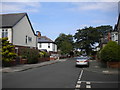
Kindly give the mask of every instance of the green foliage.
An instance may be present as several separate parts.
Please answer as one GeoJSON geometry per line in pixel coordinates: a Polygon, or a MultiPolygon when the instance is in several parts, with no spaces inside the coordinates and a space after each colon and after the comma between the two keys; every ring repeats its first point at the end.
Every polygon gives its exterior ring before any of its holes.
{"type": "Polygon", "coordinates": [[[92,47],[95,47],[95,43],[100,43],[100,38],[107,34],[107,32],[111,31],[112,30],[112,26],[107,25],[107,26],[92,27],[90,26],[91,27],[86,27],[82,29],[78,29],[74,36],[76,40],[75,46],[77,47],[75,48],[81,49],[85,49],[85,50],[88,55],[91,54],[92,50],[92,47]]]}
{"type": "Polygon", "coordinates": [[[97,59],[100,60],[101,59],[100,56],[101,51],[98,51],[97,54],[97,59]]]}
{"type": "Polygon", "coordinates": [[[20,53],[22,57],[27,59],[28,61],[28,63],[33,64],[33,63],[37,63],[38,61],[39,55],[39,51],[35,49],[26,48],[22,49],[24,48],[20,49],[20,53]]]}
{"type": "Polygon", "coordinates": [[[44,57],[44,53],[43,52],[39,52],[39,56],[40,58],[44,57]]]}
{"type": "Polygon", "coordinates": [[[101,50],[100,56],[101,60],[105,62],[110,61],[120,61],[120,46],[114,41],[109,41],[107,45],[101,50]]]}
{"type": "Polygon", "coordinates": [[[56,43],[58,48],[61,52],[61,54],[65,54],[63,55],[68,54],[73,50],[74,47],[73,36],[69,34],[70,35],[68,35],[61,33],[57,39],[55,40],[55,44],[56,43]]]}
{"type": "Polygon", "coordinates": [[[7,63],[6,64],[10,62],[15,58],[16,58],[17,54],[15,53],[14,52],[14,45],[11,44],[13,43],[9,43],[8,38],[1,38],[0,40],[2,43],[2,47],[0,51],[0,52],[2,56],[3,65],[5,66],[7,66],[3,64],[7,63]]]}
{"type": "Polygon", "coordinates": [[[40,51],[39,54],[39,56],[40,58],[45,57],[49,57],[50,56],[49,53],[48,53],[44,51],[40,51]]]}

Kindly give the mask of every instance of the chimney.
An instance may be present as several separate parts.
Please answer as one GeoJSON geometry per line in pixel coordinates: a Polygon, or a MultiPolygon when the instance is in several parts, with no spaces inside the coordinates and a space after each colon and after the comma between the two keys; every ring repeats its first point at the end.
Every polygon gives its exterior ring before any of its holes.
{"type": "Polygon", "coordinates": [[[109,31],[108,33],[108,41],[112,40],[111,39],[111,35],[109,31]]]}
{"type": "Polygon", "coordinates": [[[41,37],[41,35],[40,31],[37,31],[37,36],[40,37],[41,37]]]}

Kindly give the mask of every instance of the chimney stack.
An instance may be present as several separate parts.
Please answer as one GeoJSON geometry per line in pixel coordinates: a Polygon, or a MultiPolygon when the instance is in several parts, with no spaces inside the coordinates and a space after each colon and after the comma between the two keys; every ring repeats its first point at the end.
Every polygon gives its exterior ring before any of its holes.
{"type": "Polygon", "coordinates": [[[37,31],[37,36],[40,37],[41,37],[41,35],[40,31],[37,31]]]}
{"type": "Polygon", "coordinates": [[[111,39],[111,35],[109,31],[108,33],[108,41],[112,40],[111,39]]]}

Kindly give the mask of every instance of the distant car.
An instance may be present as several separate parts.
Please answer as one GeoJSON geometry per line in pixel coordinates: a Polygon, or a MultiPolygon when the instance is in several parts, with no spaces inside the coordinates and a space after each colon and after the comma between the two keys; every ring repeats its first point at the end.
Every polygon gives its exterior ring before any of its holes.
{"type": "Polygon", "coordinates": [[[85,66],[89,67],[89,58],[88,57],[80,56],[82,57],[77,57],[76,60],[76,66],[85,66]]]}

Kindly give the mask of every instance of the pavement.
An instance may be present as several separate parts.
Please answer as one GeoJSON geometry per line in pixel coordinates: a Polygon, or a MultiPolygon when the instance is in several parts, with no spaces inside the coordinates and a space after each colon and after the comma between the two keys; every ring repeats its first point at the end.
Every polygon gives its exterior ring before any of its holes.
{"type": "Polygon", "coordinates": [[[35,64],[30,64],[18,65],[10,67],[8,67],[0,68],[0,72],[7,73],[13,72],[17,72],[24,71],[30,69],[44,66],[56,63],[68,60],[66,59],[61,59],[57,60],[53,60],[39,63],[35,64]]]}
{"type": "Polygon", "coordinates": [[[94,60],[90,60],[90,63],[89,68],[83,68],[88,71],[100,73],[109,74],[119,74],[119,69],[117,68],[110,68],[105,65],[102,63],[98,61],[94,60]]]}

